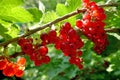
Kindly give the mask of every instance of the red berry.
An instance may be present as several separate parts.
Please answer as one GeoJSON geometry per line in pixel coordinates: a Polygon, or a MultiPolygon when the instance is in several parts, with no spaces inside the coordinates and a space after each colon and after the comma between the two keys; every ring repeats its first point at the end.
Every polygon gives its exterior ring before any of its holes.
{"type": "Polygon", "coordinates": [[[43,62],[47,64],[50,62],[50,57],[48,56],[44,56],[42,59],[43,62]]]}
{"type": "Polygon", "coordinates": [[[23,43],[26,43],[27,41],[25,38],[21,38],[18,40],[18,44],[21,46],[25,44],[23,43]]]}
{"type": "Polygon", "coordinates": [[[27,43],[23,43],[25,44],[21,46],[23,52],[26,52],[24,53],[29,54],[32,50],[33,52],[33,47],[31,43],[25,42],[27,43]]]}
{"type": "Polygon", "coordinates": [[[34,61],[36,58],[36,53],[33,53],[30,55],[30,59],[34,61]]]}
{"type": "Polygon", "coordinates": [[[46,43],[48,43],[48,34],[46,33],[42,33],[40,36],[41,39],[46,46],[46,43]]]}
{"type": "Polygon", "coordinates": [[[79,56],[77,57],[82,56],[82,51],[77,51],[77,56],[79,56]]]}
{"type": "Polygon", "coordinates": [[[5,59],[1,59],[3,60],[0,60],[0,70],[1,70],[5,69],[8,63],[9,62],[5,59]]]}
{"type": "Polygon", "coordinates": [[[81,29],[83,26],[83,24],[81,20],[79,18],[76,22],[76,26],[81,29]]]}
{"type": "Polygon", "coordinates": [[[6,76],[10,77],[14,76],[14,75],[16,72],[15,68],[14,70],[15,65],[13,63],[9,63],[3,71],[3,74],[6,76]]]}
{"type": "Polygon", "coordinates": [[[16,77],[22,77],[24,73],[24,71],[22,70],[17,70],[17,72],[15,74],[16,77]]]}
{"type": "Polygon", "coordinates": [[[65,22],[67,23],[64,23],[61,30],[65,30],[63,31],[68,32],[71,28],[71,24],[69,22],[65,22]]]}
{"type": "Polygon", "coordinates": [[[91,1],[89,0],[81,0],[85,3],[89,3],[91,1]]]}
{"type": "Polygon", "coordinates": [[[58,37],[58,39],[55,44],[55,48],[57,49],[61,49],[60,48],[62,42],[58,37]]]}
{"type": "Polygon", "coordinates": [[[78,67],[80,70],[83,69],[83,65],[81,64],[79,64],[78,67]]]}
{"type": "Polygon", "coordinates": [[[75,61],[74,62],[76,65],[80,64],[80,59],[78,58],[74,58],[75,61]]]}
{"type": "Polygon", "coordinates": [[[48,52],[48,48],[45,46],[41,46],[38,50],[39,52],[42,56],[47,54],[48,52]]]}
{"type": "Polygon", "coordinates": [[[83,20],[87,19],[90,20],[91,20],[91,16],[90,13],[85,13],[83,16],[83,20]]]}
{"type": "Polygon", "coordinates": [[[39,66],[42,65],[43,61],[42,63],[42,60],[35,60],[34,62],[35,66],[39,66]]]}
{"type": "Polygon", "coordinates": [[[74,60],[71,56],[69,60],[70,64],[74,64],[74,60]]]}
{"type": "Polygon", "coordinates": [[[95,10],[99,9],[98,8],[98,7],[95,2],[90,2],[89,6],[90,4],[90,9],[95,10]]]}
{"type": "Polygon", "coordinates": [[[22,65],[23,67],[26,63],[26,59],[23,57],[19,58],[17,61],[17,65],[22,65]]]}
{"type": "Polygon", "coordinates": [[[50,30],[52,31],[49,31],[48,35],[51,36],[57,37],[56,36],[56,31],[54,30],[50,30]]]}
{"type": "Polygon", "coordinates": [[[83,22],[83,26],[87,27],[91,26],[92,23],[91,22],[89,19],[85,19],[83,22]]]}

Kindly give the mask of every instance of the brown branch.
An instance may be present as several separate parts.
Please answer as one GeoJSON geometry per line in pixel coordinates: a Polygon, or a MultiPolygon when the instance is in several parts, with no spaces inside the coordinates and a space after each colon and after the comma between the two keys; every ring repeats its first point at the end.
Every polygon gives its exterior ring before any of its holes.
{"type": "MultiPolygon", "coordinates": [[[[116,33],[120,34],[120,28],[108,28],[104,30],[107,32],[114,33],[116,33]]],[[[77,29],[76,30],[78,34],[79,35],[83,35],[83,32],[81,30],[77,29]]]]}
{"type": "MultiPolygon", "coordinates": [[[[50,27],[50,26],[59,22],[73,16],[78,14],[81,13],[85,12],[87,10],[83,9],[79,9],[81,10],[77,10],[67,14],[61,17],[57,18],[57,19],[46,24],[37,28],[31,30],[27,33],[22,35],[22,36],[14,38],[10,40],[0,43],[0,47],[3,46],[5,46],[13,42],[16,42],[19,38],[28,36],[36,32],[46,28],[46,27],[50,27]]],[[[120,4],[116,3],[114,3],[110,4],[98,5],[101,7],[110,7],[113,6],[111,7],[116,6],[120,6],[120,4]]]]}
{"type": "Polygon", "coordinates": [[[16,57],[21,55],[25,55],[25,53],[23,52],[15,52],[15,53],[9,56],[9,58],[16,58],[16,57]]]}
{"type": "Polygon", "coordinates": [[[111,3],[106,5],[102,4],[104,5],[99,5],[99,7],[111,7],[109,6],[114,7],[120,6],[120,3],[111,3]]]}
{"type": "Polygon", "coordinates": [[[120,34],[120,28],[108,28],[104,30],[107,32],[118,33],[120,34]]]}

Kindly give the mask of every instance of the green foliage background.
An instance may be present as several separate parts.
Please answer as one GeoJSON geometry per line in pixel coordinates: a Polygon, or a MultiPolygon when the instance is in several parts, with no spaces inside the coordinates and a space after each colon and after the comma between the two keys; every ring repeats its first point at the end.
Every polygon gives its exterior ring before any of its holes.
{"type": "MultiPolygon", "coordinates": [[[[93,43],[83,36],[81,36],[85,44],[83,48],[82,49],[83,53],[83,57],[82,55],[84,61],[83,66],[84,64],[84,68],[83,70],[79,70],[76,66],[69,64],[68,59],[68,57],[63,56],[62,52],[54,48],[54,45],[48,45],[49,51],[48,55],[51,57],[51,61],[49,64],[45,64],[41,66],[37,67],[35,67],[33,63],[29,58],[29,57],[25,55],[25,57],[27,60],[27,62],[24,76],[20,79],[27,80],[77,80],[120,80],[120,33],[106,33],[108,34],[109,44],[110,44],[107,48],[102,54],[103,55],[96,55],[96,53],[92,51],[93,43]],[[105,65],[105,61],[109,62],[107,63],[109,64],[105,65]]],[[[81,9],[82,8],[82,4],[81,0],[0,0],[0,43],[7,41],[20,35],[26,32],[28,27],[29,28],[35,28],[41,25],[45,24],[58,18],[77,9],[81,9]]],[[[107,19],[105,20],[106,24],[106,28],[120,28],[120,6],[116,7],[105,7],[105,12],[107,15],[107,19]]],[[[79,15],[74,16],[62,21],[61,22],[54,25],[57,31],[58,30],[60,29],[60,25],[65,22],[67,21],[71,23],[74,28],[76,19],[81,18],[82,14],[77,14],[79,15]]],[[[20,51],[20,47],[15,43],[14,43],[10,45],[8,50],[9,55],[13,55],[15,51],[19,52],[20,51]]],[[[120,0],[92,0],[95,1],[99,4],[112,3],[116,3],[120,2],[120,0]]],[[[34,39],[38,37],[38,41],[35,40],[35,42],[40,42],[39,37],[39,36],[42,32],[46,32],[50,30],[50,27],[46,29],[42,30],[37,33],[31,35],[34,39]]],[[[8,79],[7,77],[2,80],[16,80],[16,78],[15,77],[9,78],[8,79]]],[[[1,46],[0,51],[1,55],[3,55],[2,50],[3,52],[3,48],[1,46]]]]}

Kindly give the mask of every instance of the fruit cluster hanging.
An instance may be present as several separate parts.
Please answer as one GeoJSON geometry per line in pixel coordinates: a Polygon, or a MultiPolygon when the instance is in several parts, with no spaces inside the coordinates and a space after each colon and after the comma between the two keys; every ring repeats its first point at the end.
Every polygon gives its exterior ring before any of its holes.
{"type": "Polygon", "coordinates": [[[94,45],[94,50],[97,54],[101,54],[106,48],[106,47],[108,44],[107,35],[104,29],[105,25],[105,23],[103,22],[106,18],[106,14],[104,12],[103,8],[102,8],[98,6],[97,5],[95,2],[91,2],[88,0],[83,0],[83,6],[86,10],[86,11],[83,15],[83,16],[82,20],[78,19],[76,22],[76,26],[83,32],[86,37],[92,41],[93,41],[94,45]]]}

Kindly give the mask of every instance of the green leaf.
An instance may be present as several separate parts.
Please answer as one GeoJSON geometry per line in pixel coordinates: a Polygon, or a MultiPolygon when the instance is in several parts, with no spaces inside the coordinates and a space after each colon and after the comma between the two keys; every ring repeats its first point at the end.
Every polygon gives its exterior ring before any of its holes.
{"type": "Polygon", "coordinates": [[[5,40],[1,35],[0,38],[0,43],[5,41],[5,40]]]}
{"type": "Polygon", "coordinates": [[[83,49],[83,55],[82,55],[85,62],[86,64],[87,62],[87,64],[91,62],[92,58],[92,54],[94,54],[91,48],[93,47],[93,45],[91,41],[86,41],[84,46],[83,49]]]}
{"type": "Polygon", "coordinates": [[[11,25],[11,23],[7,22],[4,21],[0,19],[0,31],[1,29],[0,34],[6,41],[6,39],[10,39],[11,37],[7,34],[5,33],[9,30],[8,29],[11,25]]]}
{"type": "Polygon", "coordinates": [[[23,4],[23,0],[0,0],[0,7],[4,7],[7,6],[9,8],[18,6],[23,4]]]}
{"type": "Polygon", "coordinates": [[[77,17],[73,16],[69,18],[64,21],[71,23],[71,25],[75,26],[73,25],[75,25],[76,18],[77,17]]]}
{"type": "Polygon", "coordinates": [[[103,0],[90,0],[95,2],[96,2],[96,3],[105,1],[103,0]]]}
{"type": "Polygon", "coordinates": [[[119,48],[120,50],[119,44],[120,46],[120,40],[116,38],[116,37],[112,35],[108,35],[109,44],[106,49],[102,54],[104,54],[101,56],[107,56],[111,54],[109,53],[114,53],[118,51],[119,48]]]}
{"type": "Polygon", "coordinates": [[[1,32],[0,30],[0,36],[1,36],[6,40],[7,40],[12,38],[7,34],[5,33],[9,30],[0,24],[0,28],[1,32]]]}
{"type": "Polygon", "coordinates": [[[69,13],[70,12],[75,10],[80,7],[82,3],[81,4],[81,0],[67,0],[67,5],[66,5],[69,13]]]}
{"type": "Polygon", "coordinates": [[[42,22],[45,23],[50,22],[58,18],[57,14],[53,11],[49,12],[51,11],[49,11],[43,15],[42,22]]]}
{"type": "Polygon", "coordinates": [[[119,25],[120,23],[120,15],[119,17],[120,13],[120,10],[116,11],[106,11],[107,19],[105,20],[106,24],[106,27],[120,27],[119,25]]]}
{"type": "Polygon", "coordinates": [[[65,4],[58,3],[56,8],[56,12],[61,16],[67,14],[65,13],[69,13],[75,10],[81,6],[81,0],[67,0],[65,4]]]}
{"type": "Polygon", "coordinates": [[[8,32],[5,33],[7,34],[13,38],[18,36],[18,35],[20,31],[19,27],[17,25],[13,24],[14,25],[11,25],[8,32]]]}
{"type": "Polygon", "coordinates": [[[23,0],[2,0],[0,3],[0,19],[3,19],[8,21],[17,22],[28,22],[33,21],[33,16],[26,10],[19,5],[23,4],[23,0]]]}
{"type": "MultiPolygon", "coordinates": [[[[59,16],[62,16],[75,10],[81,6],[81,0],[67,0],[65,4],[66,5],[59,3],[57,4],[56,11],[59,16]]],[[[68,22],[69,22],[73,25],[75,25],[76,16],[74,16],[69,18],[63,21],[68,22]]]]}
{"type": "Polygon", "coordinates": [[[76,67],[71,67],[74,65],[71,66],[67,69],[65,71],[65,76],[69,78],[70,79],[76,76],[76,74],[78,70],[79,69],[75,66],[76,67]]]}
{"type": "Polygon", "coordinates": [[[10,27],[12,23],[4,21],[5,20],[0,19],[0,24],[6,28],[9,28],[10,27]]]}
{"type": "Polygon", "coordinates": [[[38,8],[29,8],[28,11],[33,15],[34,21],[35,22],[39,22],[41,17],[42,17],[43,14],[42,13],[38,8]]]}
{"type": "Polygon", "coordinates": [[[33,17],[28,11],[21,7],[15,7],[10,9],[5,7],[5,8],[0,7],[0,18],[8,21],[19,22],[28,22],[33,21],[33,17]]]}
{"type": "Polygon", "coordinates": [[[120,51],[120,50],[118,51],[114,54],[113,54],[110,56],[111,60],[111,64],[114,64],[113,68],[116,69],[120,69],[120,63],[119,65],[120,59],[120,53],[119,55],[120,51]]]}
{"type": "Polygon", "coordinates": [[[64,4],[58,3],[56,7],[56,13],[60,16],[62,16],[68,13],[66,6],[64,4]]]}
{"type": "Polygon", "coordinates": [[[61,75],[59,75],[57,76],[51,80],[71,80],[69,78],[61,75]]]}
{"type": "Polygon", "coordinates": [[[18,36],[19,30],[18,26],[15,25],[15,24],[8,22],[5,21],[0,19],[0,31],[1,29],[0,34],[4,39],[5,37],[5,40],[7,40],[18,36]]]}

